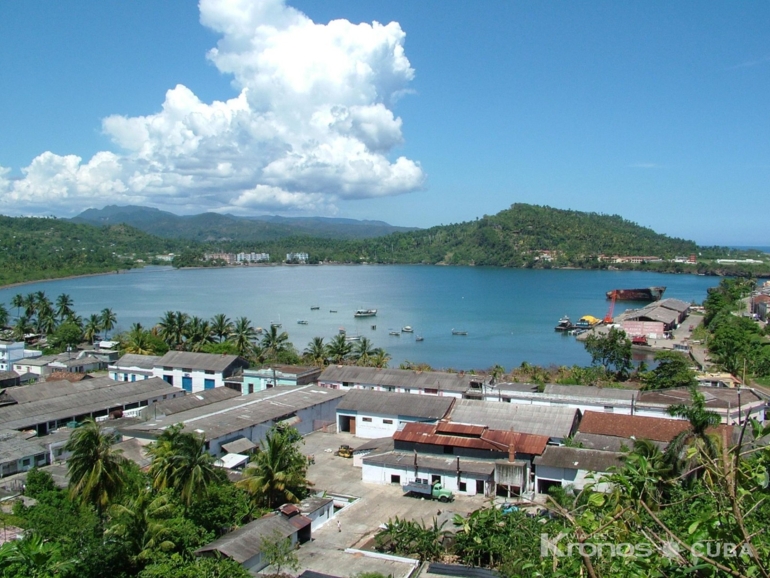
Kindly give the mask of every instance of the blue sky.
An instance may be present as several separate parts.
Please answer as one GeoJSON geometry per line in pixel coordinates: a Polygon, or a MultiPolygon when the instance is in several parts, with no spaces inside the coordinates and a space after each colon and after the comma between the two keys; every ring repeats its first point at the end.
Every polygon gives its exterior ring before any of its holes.
{"type": "Polygon", "coordinates": [[[248,1],[190,3],[185,1],[111,3],[67,0],[0,3],[0,127],[0,213],[70,215],[107,204],[144,204],[184,214],[209,210],[239,214],[332,215],[385,220],[395,224],[421,227],[472,219],[521,202],[620,215],[657,231],[707,244],[769,245],[770,121],[770,5],[763,3],[482,2],[248,1]]]}

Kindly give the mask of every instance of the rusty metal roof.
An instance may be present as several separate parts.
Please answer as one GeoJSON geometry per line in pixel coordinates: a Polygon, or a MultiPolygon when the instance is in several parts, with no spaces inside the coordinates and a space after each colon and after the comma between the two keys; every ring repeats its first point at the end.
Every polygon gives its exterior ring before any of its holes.
{"type": "MultiPolygon", "coordinates": [[[[669,442],[682,432],[690,428],[690,424],[686,420],[604,413],[600,412],[586,411],[578,428],[578,432],[582,434],[592,434],[631,439],[646,439],[662,442],[669,442]]],[[[715,431],[719,431],[725,428],[729,428],[726,433],[730,434],[733,426],[719,426],[715,431]]]]}
{"type": "MultiPolygon", "coordinates": [[[[479,431],[478,426],[463,426],[463,429],[472,430],[479,433],[470,438],[469,434],[461,435],[451,435],[457,431],[447,434],[439,431],[439,427],[445,427],[449,424],[436,425],[421,423],[407,423],[402,430],[394,433],[393,438],[396,441],[486,450],[507,452],[511,447],[516,452],[537,455],[542,454],[549,440],[547,436],[534,435],[502,430],[491,430],[485,427],[479,431]]],[[[450,426],[450,431],[457,428],[450,426]]]]}

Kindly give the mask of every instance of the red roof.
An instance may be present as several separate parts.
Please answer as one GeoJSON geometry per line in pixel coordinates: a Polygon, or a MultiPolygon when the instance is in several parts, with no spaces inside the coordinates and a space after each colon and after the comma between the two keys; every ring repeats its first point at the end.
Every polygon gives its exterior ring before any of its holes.
{"type": "MultiPolygon", "coordinates": [[[[687,430],[690,426],[688,421],[675,419],[603,413],[602,412],[586,411],[583,416],[577,431],[579,433],[611,436],[623,438],[648,439],[654,441],[669,442],[683,431],[687,430]]],[[[731,430],[731,426],[719,426],[719,430],[726,429],[731,430]]]]}
{"type": "Polygon", "coordinates": [[[512,448],[515,452],[536,455],[542,455],[549,440],[547,436],[520,433],[511,431],[491,430],[487,427],[445,423],[429,424],[415,422],[406,424],[402,430],[394,433],[393,440],[399,441],[425,444],[507,452],[512,448]]]}

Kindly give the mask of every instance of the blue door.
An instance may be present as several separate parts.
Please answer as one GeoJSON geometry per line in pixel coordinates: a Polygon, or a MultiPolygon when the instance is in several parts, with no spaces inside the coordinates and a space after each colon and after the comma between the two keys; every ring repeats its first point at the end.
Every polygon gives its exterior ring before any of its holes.
{"type": "Polygon", "coordinates": [[[182,388],[186,391],[191,392],[192,390],[192,378],[190,377],[183,376],[182,381],[182,388]]]}
{"type": "Polygon", "coordinates": [[[213,389],[215,386],[215,380],[211,379],[205,379],[204,382],[204,389],[213,389]]]}

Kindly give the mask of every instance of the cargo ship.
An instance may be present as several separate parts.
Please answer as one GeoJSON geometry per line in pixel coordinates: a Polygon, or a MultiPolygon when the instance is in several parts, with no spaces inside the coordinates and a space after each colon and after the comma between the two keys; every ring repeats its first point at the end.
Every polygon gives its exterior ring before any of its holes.
{"type": "Polygon", "coordinates": [[[607,299],[613,299],[613,293],[616,300],[635,301],[657,301],[661,299],[667,287],[647,287],[649,288],[627,289],[617,289],[607,292],[606,295],[607,299]]]}

